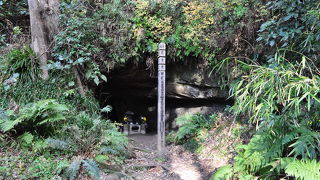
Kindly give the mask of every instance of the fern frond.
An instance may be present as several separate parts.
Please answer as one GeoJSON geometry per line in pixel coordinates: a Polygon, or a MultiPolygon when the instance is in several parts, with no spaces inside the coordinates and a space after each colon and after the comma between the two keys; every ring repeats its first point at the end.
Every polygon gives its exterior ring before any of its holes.
{"type": "Polygon", "coordinates": [[[106,154],[119,155],[119,152],[111,147],[109,146],[104,146],[101,148],[100,149],[99,153],[102,154],[106,154]]]}
{"type": "Polygon", "coordinates": [[[83,160],[74,160],[69,166],[66,172],[66,176],[70,178],[70,180],[72,180],[76,179],[76,178],[78,175],[82,161],[83,160]]]}
{"type": "Polygon", "coordinates": [[[56,139],[49,138],[45,140],[47,141],[46,142],[48,146],[54,149],[65,150],[70,150],[70,145],[71,147],[70,143],[69,143],[65,141],[56,139]]]}
{"type": "Polygon", "coordinates": [[[96,180],[99,180],[100,178],[100,171],[99,167],[95,161],[91,159],[84,159],[86,160],[82,160],[83,164],[83,165],[90,175],[92,177],[96,180]]]}
{"type": "Polygon", "coordinates": [[[238,154],[235,158],[236,162],[236,166],[235,166],[237,170],[242,172],[253,173],[259,171],[259,170],[268,166],[276,159],[282,156],[283,150],[282,148],[283,144],[283,138],[279,137],[275,137],[269,132],[264,132],[262,131],[253,136],[249,143],[246,145],[242,145],[237,147],[238,154]]]}
{"type": "Polygon", "coordinates": [[[226,166],[221,167],[212,175],[214,176],[211,176],[210,180],[231,180],[233,173],[232,167],[230,165],[226,165],[226,166]]]}
{"type": "Polygon", "coordinates": [[[0,127],[3,132],[7,132],[11,130],[17,125],[23,121],[24,119],[19,118],[13,121],[11,120],[7,120],[2,123],[1,123],[0,127]]]}
{"type": "Polygon", "coordinates": [[[60,114],[54,114],[50,115],[42,121],[41,121],[35,124],[39,126],[47,123],[51,123],[59,121],[64,120],[66,119],[64,115],[60,114]]]}
{"type": "Polygon", "coordinates": [[[46,124],[50,125],[50,123],[52,123],[66,119],[65,118],[63,114],[63,113],[69,109],[64,105],[58,103],[54,100],[50,99],[46,100],[43,100],[27,105],[23,108],[21,110],[18,116],[15,120],[10,120],[8,119],[4,121],[0,124],[0,129],[5,132],[7,132],[14,129],[15,127],[19,125],[23,126],[24,125],[32,127],[30,128],[34,128],[37,126],[46,124]]]}
{"type": "Polygon", "coordinates": [[[306,128],[300,128],[296,131],[301,135],[299,135],[295,138],[295,142],[290,145],[289,147],[293,148],[289,155],[293,155],[295,158],[299,156],[300,156],[304,159],[308,158],[311,159],[315,159],[320,152],[320,133],[315,131],[312,131],[306,128]]]}
{"type": "Polygon", "coordinates": [[[33,142],[34,138],[34,137],[31,133],[27,132],[23,134],[24,135],[19,136],[19,140],[23,143],[27,143],[25,144],[29,145],[33,142]]]}
{"type": "Polygon", "coordinates": [[[299,160],[292,158],[284,158],[284,161],[287,161],[285,169],[285,173],[286,173],[289,175],[302,180],[319,180],[320,178],[320,162],[318,162],[315,160],[299,160]]]}

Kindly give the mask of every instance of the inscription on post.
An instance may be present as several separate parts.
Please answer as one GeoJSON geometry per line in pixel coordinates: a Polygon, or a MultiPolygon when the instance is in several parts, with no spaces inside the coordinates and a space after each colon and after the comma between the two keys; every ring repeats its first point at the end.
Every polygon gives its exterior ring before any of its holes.
{"type": "Polygon", "coordinates": [[[164,43],[160,43],[159,45],[159,49],[158,56],[159,54],[158,63],[158,118],[157,116],[158,124],[158,151],[160,156],[163,156],[165,151],[165,80],[166,74],[165,70],[166,70],[165,62],[166,50],[166,46],[164,43]]]}

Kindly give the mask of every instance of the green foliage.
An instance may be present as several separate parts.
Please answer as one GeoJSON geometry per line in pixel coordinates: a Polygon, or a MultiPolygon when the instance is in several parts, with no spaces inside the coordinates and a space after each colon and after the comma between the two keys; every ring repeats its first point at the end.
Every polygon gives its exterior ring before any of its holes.
{"type": "MultiPolygon", "coordinates": [[[[236,1],[232,0],[206,1],[189,0],[191,1],[172,0],[168,1],[138,0],[132,1],[117,0],[109,2],[83,1],[66,1],[61,3],[61,22],[63,29],[56,37],[56,43],[54,49],[54,54],[55,60],[51,63],[50,67],[56,69],[62,69],[66,70],[74,66],[76,66],[86,72],[86,78],[95,81],[96,84],[105,79],[100,72],[103,71],[108,71],[116,65],[120,65],[131,60],[139,61],[147,59],[148,65],[152,65],[152,60],[156,58],[157,44],[164,41],[169,46],[167,55],[173,60],[182,60],[191,57],[195,57],[213,62],[217,61],[217,54],[224,54],[228,51],[231,43],[235,43],[239,45],[236,51],[243,51],[250,52],[244,48],[249,44],[238,40],[233,34],[243,35],[238,29],[253,31],[256,18],[263,15],[261,10],[263,6],[261,2],[255,2],[247,0],[236,1]]],[[[251,40],[255,40],[255,37],[248,36],[251,40]]]]}
{"type": "Polygon", "coordinates": [[[97,44],[99,43],[98,28],[96,25],[95,19],[87,16],[86,9],[81,2],[73,2],[69,4],[67,3],[61,3],[62,14],[60,16],[60,20],[65,30],[59,32],[59,34],[55,36],[55,46],[53,49],[53,55],[56,59],[56,61],[52,62],[49,66],[50,69],[68,69],[80,67],[85,65],[87,72],[85,77],[90,80],[94,80],[97,85],[100,83],[100,80],[105,81],[107,80],[105,76],[100,73],[99,66],[94,60],[96,54],[100,53],[101,49],[97,44]]]}
{"type": "Polygon", "coordinates": [[[9,76],[15,73],[28,75],[33,76],[35,76],[36,65],[38,65],[36,63],[32,61],[32,56],[33,58],[34,54],[30,47],[25,46],[20,49],[14,49],[8,52],[3,58],[3,63],[1,67],[1,74],[4,75],[9,75],[9,76]]]}
{"type": "Polygon", "coordinates": [[[86,97],[82,97],[77,93],[74,81],[74,77],[67,72],[64,73],[52,71],[52,77],[46,81],[39,79],[39,69],[33,59],[34,55],[29,47],[24,47],[20,49],[14,49],[10,51],[2,58],[0,57],[1,66],[0,67],[0,93],[2,97],[0,100],[0,108],[7,109],[11,100],[20,106],[24,106],[30,103],[45,99],[55,99],[60,103],[67,104],[75,110],[84,110],[93,113],[98,112],[100,109],[98,104],[89,91],[86,97]]]}
{"type": "Polygon", "coordinates": [[[277,0],[268,2],[266,6],[270,11],[270,18],[260,26],[258,42],[264,40],[267,45],[273,46],[286,47],[293,46],[295,50],[302,52],[316,52],[320,48],[319,43],[320,33],[319,29],[320,25],[320,17],[313,13],[318,10],[320,5],[317,0],[302,1],[288,0],[277,0]]]}
{"type": "Polygon", "coordinates": [[[18,138],[20,142],[22,145],[22,146],[27,147],[31,145],[34,139],[34,137],[31,133],[27,132],[25,133],[18,138]]]}
{"type": "Polygon", "coordinates": [[[37,77],[38,71],[36,67],[37,64],[31,59],[34,55],[34,54],[30,47],[26,46],[18,49],[13,49],[6,54],[2,57],[0,55],[0,63],[1,61],[0,70],[0,83],[1,81],[0,90],[0,94],[5,93],[2,91],[7,91],[13,86],[17,84],[17,81],[24,81],[24,82],[28,81],[33,80],[37,77]]]}
{"type": "Polygon", "coordinates": [[[231,180],[233,172],[233,170],[231,166],[230,165],[226,165],[226,166],[221,167],[211,176],[210,180],[231,180]]]}
{"type": "Polygon", "coordinates": [[[18,152],[11,149],[6,151],[6,149],[2,149],[3,156],[0,157],[0,175],[5,179],[42,179],[40,178],[47,179],[56,179],[68,163],[65,159],[63,161],[61,157],[68,158],[62,155],[61,154],[59,159],[56,158],[55,155],[44,155],[34,154],[33,152],[23,151],[18,152]]]}
{"type": "Polygon", "coordinates": [[[126,138],[122,133],[118,132],[116,126],[108,121],[102,120],[98,117],[92,117],[85,113],[81,113],[75,117],[74,122],[66,125],[62,130],[60,135],[63,139],[54,139],[50,138],[47,140],[48,146],[55,149],[66,150],[71,151],[77,154],[86,154],[90,153],[97,154],[105,154],[122,155],[125,153],[125,149],[128,142],[126,138]]]}
{"type": "Polygon", "coordinates": [[[81,164],[82,163],[81,160],[76,160],[72,161],[68,168],[66,172],[66,176],[70,178],[72,180],[76,178],[79,172],[81,164]]]}
{"type": "Polygon", "coordinates": [[[320,102],[318,98],[319,92],[319,80],[318,71],[311,60],[299,54],[301,61],[291,63],[286,59],[287,55],[277,53],[268,67],[264,66],[252,65],[238,61],[241,78],[233,84],[230,91],[236,100],[235,104],[232,108],[235,115],[246,115],[250,118],[250,122],[255,123],[258,130],[247,145],[240,145],[236,148],[238,153],[235,158],[234,171],[234,176],[242,179],[258,177],[268,179],[275,179],[280,178],[283,172],[289,177],[291,176],[302,179],[316,179],[317,169],[310,169],[309,173],[302,172],[303,169],[308,168],[311,160],[315,166],[315,160],[319,158],[320,150],[320,138],[318,122],[318,113],[320,102]],[[280,165],[283,158],[294,159],[295,163],[290,166],[287,172],[287,166],[280,165]],[[294,169],[299,163],[300,169],[294,169]]]}
{"type": "Polygon", "coordinates": [[[213,60],[217,50],[212,49],[226,48],[227,41],[232,41],[229,37],[232,32],[236,31],[236,27],[240,26],[242,18],[246,15],[249,20],[251,15],[247,14],[250,7],[255,6],[256,3],[244,0],[240,1],[227,0],[213,1],[197,1],[193,0],[189,1],[171,0],[173,1],[160,2],[144,0],[137,0],[134,4],[135,8],[132,20],[133,22],[133,28],[132,32],[136,43],[136,51],[141,53],[152,53],[156,51],[158,43],[162,41],[166,42],[170,48],[167,55],[173,59],[183,59],[187,57],[199,57],[208,60],[213,60]],[[217,43],[220,38],[224,38],[226,43],[223,42],[219,44],[217,43]],[[213,33],[218,30],[219,32],[213,33]]]}
{"type": "Polygon", "coordinates": [[[320,179],[320,162],[318,162],[315,160],[308,160],[308,159],[303,161],[294,159],[292,158],[287,158],[281,160],[285,165],[285,171],[288,175],[298,178],[296,179],[311,180],[315,180],[320,179]]]}
{"type": "Polygon", "coordinates": [[[97,155],[94,160],[99,163],[102,164],[108,161],[109,159],[110,158],[106,155],[97,155]]]}
{"type": "Polygon", "coordinates": [[[32,162],[32,166],[28,168],[29,179],[30,178],[41,178],[48,179],[57,177],[57,174],[60,174],[63,169],[63,167],[65,167],[67,163],[65,160],[58,160],[60,161],[55,160],[52,158],[46,158],[42,156],[42,157],[37,158],[32,162]]]}
{"type": "Polygon", "coordinates": [[[203,129],[209,129],[215,121],[217,117],[217,115],[212,115],[208,118],[202,115],[197,115],[187,114],[182,116],[181,116],[176,119],[176,122],[179,127],[178,131],[175,134],[174,132],[174,137],[173,141],[177,143],[181,143],[185,142],[185,140],[190,138],[196,134],[203,129]]]}
{"type": "Polygon", "coordinates": [[[38,127],[38,132],[42,132],[45,133],[44,129],[40,130],[40,128],[48,127],[53,128],[57,123],[59,121],[65,120],[64,112],[68,111],[68,108],[64,105],[58,103],[54,100],[42,100],[29,105],[24,107],[16,117],[14,116],[10,119],[2,121],[0,125],[2,131],[5,132],[11,131],[15,129],[15,130],[19,130],[19,128],[23,128],[23,131],[29,131],[35,132],[38,127]]]}
{"type": "Polygon", "coordinates": [[[176,122],[179,127],[179,128],[177,132],[173,132],[168,135],[168,140],[175,143],[181,144],[185,144],[185,145],[189,150],[193,151],[197,151],[200,147],[200,142],[201,142],[207,138],[208,134],[208,129],[210,129],[213,125],[217,118],[216,114],[211,115],[207,117],[203,115],[198,114],[196,115],[187,114],[176,118],[176,122]]]}
{"type": "Polygon", "coordinates": [[[107,70],[114,67],[117,64],[122,64],[126,62],[131,58],[136,55],[133,50],[134,50],[133,46],[132,37],[130,30],[132,29],[132,25],[130,21],[131,17],[132,1],[122,0],[114,0],[114,1],[100,5],[98,5],[98,11],[95,11],[93,18],[99,25],[100,32],[99,34],[100,46],[104,49],[103,54],[103,63],[107,70]]]}
{"type": "Polygon", "coordinates": [[[12,43],[13,39],[14,33],[13,31],[13,27],[19,26],[21,22],[26,21],[28,12],[27,11],[28,7],[27,6],[27,1],[23,0],[0,0],[0,48],[4,47],[8,45],[11,40],[12,43]],[[19,19],[19,22],[17,22],[17,19],[19,19]]]}
{"type": "Polygon", "coordinates": [[[246,69],[249,70],[248,75],[241,78],[241,80],[232,85],[231,92],[232,96],[236,98],[236,102],[234,108],[236,114],[247,113],[251,115],[252,122],[259,122],[259,120],[263,120],[268,121],[274,113],[287,114],[292,114],[292,118],[297,117],[303,113],[301,109],[305,109],[308,111],[319,108],[319,104],[320,102],[317,95],[320,91],[319,87],[319,77],[313,73],[318,70],[311,68],[312,61],[304,56],[300,57],[303,59],[298,63],[289,63],[285,62],[286,58],[285,56],[277,53],[274,57],[276,63],[269,67],[245,64],[246,69]],[[308,75],[314,75],[311,77],[308,75]]]}
{"type": "MultiPolygon", "coordinates": [[[[282,129],[273,128],[272,130],[259,132],[255,134],[248,144],[238,146],[237,149],[238,154],[235,158],[235,162],[233,170],[235,172],[227,174],[223,169],[217,172],[217,177],[225,177],[223,178],[231,177],[230,174],[235,177],[252,177],[258,175],[267,179],[273,177],[275,178],[280,177],[282,170],[289,176],[304,179],[311,179],[317,177],[319,169],[315,160],[320,151],[319,147],[319,133],[317,133],[317,139],[310,140],[309,145],[304,144],[295,148],[290,153],[286,151],[298,142],[300,138],[308,135],[312,135],[316,132],[310,130],[297,128],[286,132],[282,129]],[[290,157],[294,153],[296,158],[302,158],[302,160],[290,157]],[[309,151],[315,152],[313,154],[307,152],[309,151]],[[310,159],[314,159],[311,163],[310,159]],[[281,158],[286,156],[286,158],[281,158]]],[[[308,141],[304,141],[305,144],[308,141]]]]}
{"type": "Polygon", "coordinates": [[[94,161],[90,159],[85,159],[87,160],[83,160],[83,165],[90,175],[92,177],[96,180],[99,180],[100,178],[100,170],[98,166],[95,162],[96,161],[94,161]]]}
{"type": "Polygon", "coordinates": [[[84,168],[89,174],[93,179],[98,180],[100,179],[100,170],[97,164],[91,159],[85,159],[79,158],[73,161],[72,162],[67,169],[66,174],[65,172],[66,177],[71,179],[72,180],[76,179],[78,176],[80,172],[81,167],[83,166],[84,168]]]}
{"type": "Polygon", "coordinates": [[[87,97],[81,97],[76,91],[73,77],[71,77],[66,73],[62,73],[52,72],[53,76],[47,81],[41,80],[38,75],[39,69],[33,60],[33,53],[30,48],[26,47],[19,49],[14,49],[10,51],[2,58],[0,58],[1,65],[0,66],[0,93],[2,97],[0,100],[0,108],[7,109],[11,101],[22,107],[30,103],[33,103],[40,100],[49,99],[56,99],[60,103],[67,104],[74,109],[88,111],[92,113],[97,112],[100,110],[99,106],[88,91],[87,97]]]}

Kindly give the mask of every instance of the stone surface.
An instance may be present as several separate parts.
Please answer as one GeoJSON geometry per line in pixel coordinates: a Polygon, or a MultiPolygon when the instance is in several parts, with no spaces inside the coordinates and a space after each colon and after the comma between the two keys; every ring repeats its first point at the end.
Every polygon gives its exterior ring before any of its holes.
{"type": "MultiPolygon", "coordinates": [[[[157,63],[155,62],[154,67],[147,68],[146,66],[141,64],[137,65],[131,64],[116,69],[107,75],[108,77],[108,83],[101,86],[96,93],[102,107],[109,104],[113,106],[113,111],[109,114],[111,119],[121,122],[124,114],[126,111],[130,111],[134,112],[136,117],[141,116],[146,116],[148,121],[149,129],[156,128],[157,108],[157,63]]],[[[190,112],[195,113],[215,113],[215,108],[217,103],[225,104],[225,100],[228,98],[228,94],[227,90],[221,90],[218,83],[219,79],[211,73],[211,69],[202,67],[196,63],[189,63],[191,64],[185,63],[167,63],[166,84],[166,119],[171,129],[175,126],[173,120],[184,113],[190,112]]]]}
{"type": "MultiPolygon", "coordinates": [[[[197,65],[171,64],[167,64],[167,68],[166,79],[167,86],[166,87],[167,91],[166,98],[193,99],[223,98],[225,99],[229,96],[226,90],[221,90],[218,83],[219,79],[212,73],[210,68],[197,68],[197,65]]],[[[155,70],[151,71],[146,69],[146,67],[142,66],[127,66],[116,70],[108,75],[110,83],[109,84],[113,86],[114,94],[121,93],[123,91],[127,91],[126,94],[133,96],[140,96],[154,98],[157,94],[157,74],[155,70]]]]}

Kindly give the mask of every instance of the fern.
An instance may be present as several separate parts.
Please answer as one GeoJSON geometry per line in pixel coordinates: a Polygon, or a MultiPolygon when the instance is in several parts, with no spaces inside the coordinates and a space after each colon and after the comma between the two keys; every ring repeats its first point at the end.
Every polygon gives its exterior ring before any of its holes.
{"type": "Polygon", "coordinates": [[[94,161],[90,159],[84,159],[86,160],[82,160],[83,164],[83,165],[87,171],[90,175],[92,177],[97,180],[101,179],[100,178],[100,170],[98,166],[95,162],[96,161],[94,161]]]}
{"type": "Polygon", "coordinates": [[[50,147],[54,149],[65,150],[69,150],[71,149],[70,145],[71,147],[70,143],[69,143],[65,141],[56,139],[49,138],[45,140],[47,141],[46,142],[48,146],[49,147],[50,147]]]}
{"type": "Polygon", "coordinates": [[[58,121],[64,120],[65,116],[63,115],[65,111],[68,111],[68,108],[64,105],[58,103],[54,100],[50,99],[46,100],[42,100],[31,104],[24,107],[18,115],[14,120],[6,120],[0,124],[0,127],[2,131],[7,132],[13,130],[15,127],[19,125],[24,126],[24,130],[27,127],[34,129],[39,126],[46,125],[52,126],[52,124],[58,121]]]}
{"type": "Polygon", "coordinates": [[[13,121],[11,120],[7,120],[2,122],[0,126],[0,127],[3,132],[7,132],[13,129],[14,127],[24,121],[22,120],[24,119],[17,119],[13,121]]]}
{"type": "Polygon", "coordinates": [[[299,160],[292,158],[285,158],[281,161],[285,162],[285,173],[291,176],[293,176],[299,180],[319,180],[320,178],[320,162],[318,162],[315,160],[299,160]]]}
{"type": "MultiPolygon", "coordinates": [[[[65,176],[71,180],[73,180],[77,178],[80,173],[81,167],[85,167],[84,168],[93,179],[98,180],[100,179],[100,171],[99,167],[95,161],[91,159],[86,159],[82,157],[77,157],[76,159],[72,161],[65,172],[65,176]]],[[[62,167],[60,168],[66,167],[65,165],[62,167]]]]}
{"type": "Polygon", "coordinates": [[[221,167],[212,175],[214,176],[211,176],[210,180],[231,180],[233,173],[232,167],[230,165],[226,165],[226,166],[221,167]]]}
{"type": "Polygon", "coordinates": [[[253,136],[253,137],[247,145],[241,145],[237,147],[238,154],[239,155],[235,157],[236,163],[236,169],[239,171],[246,172],[250,173],[259,171],[260,169],[265,167],[266,166],[276,158],[280,157],[282,153],[282,143],[281,138],[275,138],[270,134],[266,132],[261,132],[257,134],[253,136]]]}
{"type": "Polygon", "coordinates": [[[22,144],[27,145],[25,146],[30,145],[31,145],[34,139],[34,137],[31,133],[27,132],[22,135],[18,137],[20,138],[18,138],[22,144]]]}
{"type": "Polygon", "coordinates": [[[295,139],[295,142],[290,145],[289,147],[293,148],[289,155],[293,155],[295,158],[299,156],[300,156],[304,159],[308,158],[311,159],[315,159],[320,152],[320,133],[315,131],[312,131],[306,128],[300,128],[296,130],[299,134],[295,139]]]}
{"type": "Polygon", "coordinates": [[[85,113],[81,113],[75,117],[74,122],[65,126],[62,130],[60,136],[63,138],[59,139],[47,139],[49,146],[56,149],[65,150],[69,150],[73,151],[78,154],[94,153],[98,152],[102,154],[108,154],[121,155],[125,153],[126,147],[128,141],[126,137],[122,133],[117,130],[116,126],[111,123],[107,121],[103,121],[98,117],[92,117],[85,113]]]}
{"type": "Polygon", "coordinates": [[[196,114],[197,115],[187,114],[182,116],[181,116],[176,119],[176,122],[179,127],[178,131],[169,135],[170,136],[172,137],[173,142],[178,143],[185,143],[187,139],[189,139],[195,136],[203,129],[209,129],[212,125],[215,120],[216,120],[217,116],[218,115],[214,114],[208,117],[208,118],[202,115],[196,114]]]}
{"type": "Polygon", "coordinates": [[[72,180],[76,179],[77,176],[79,172],[81,166],[82,160],[74,160],[67,169],[66,174],[66,176],[70,178],[70,180],[72,180]]]}

